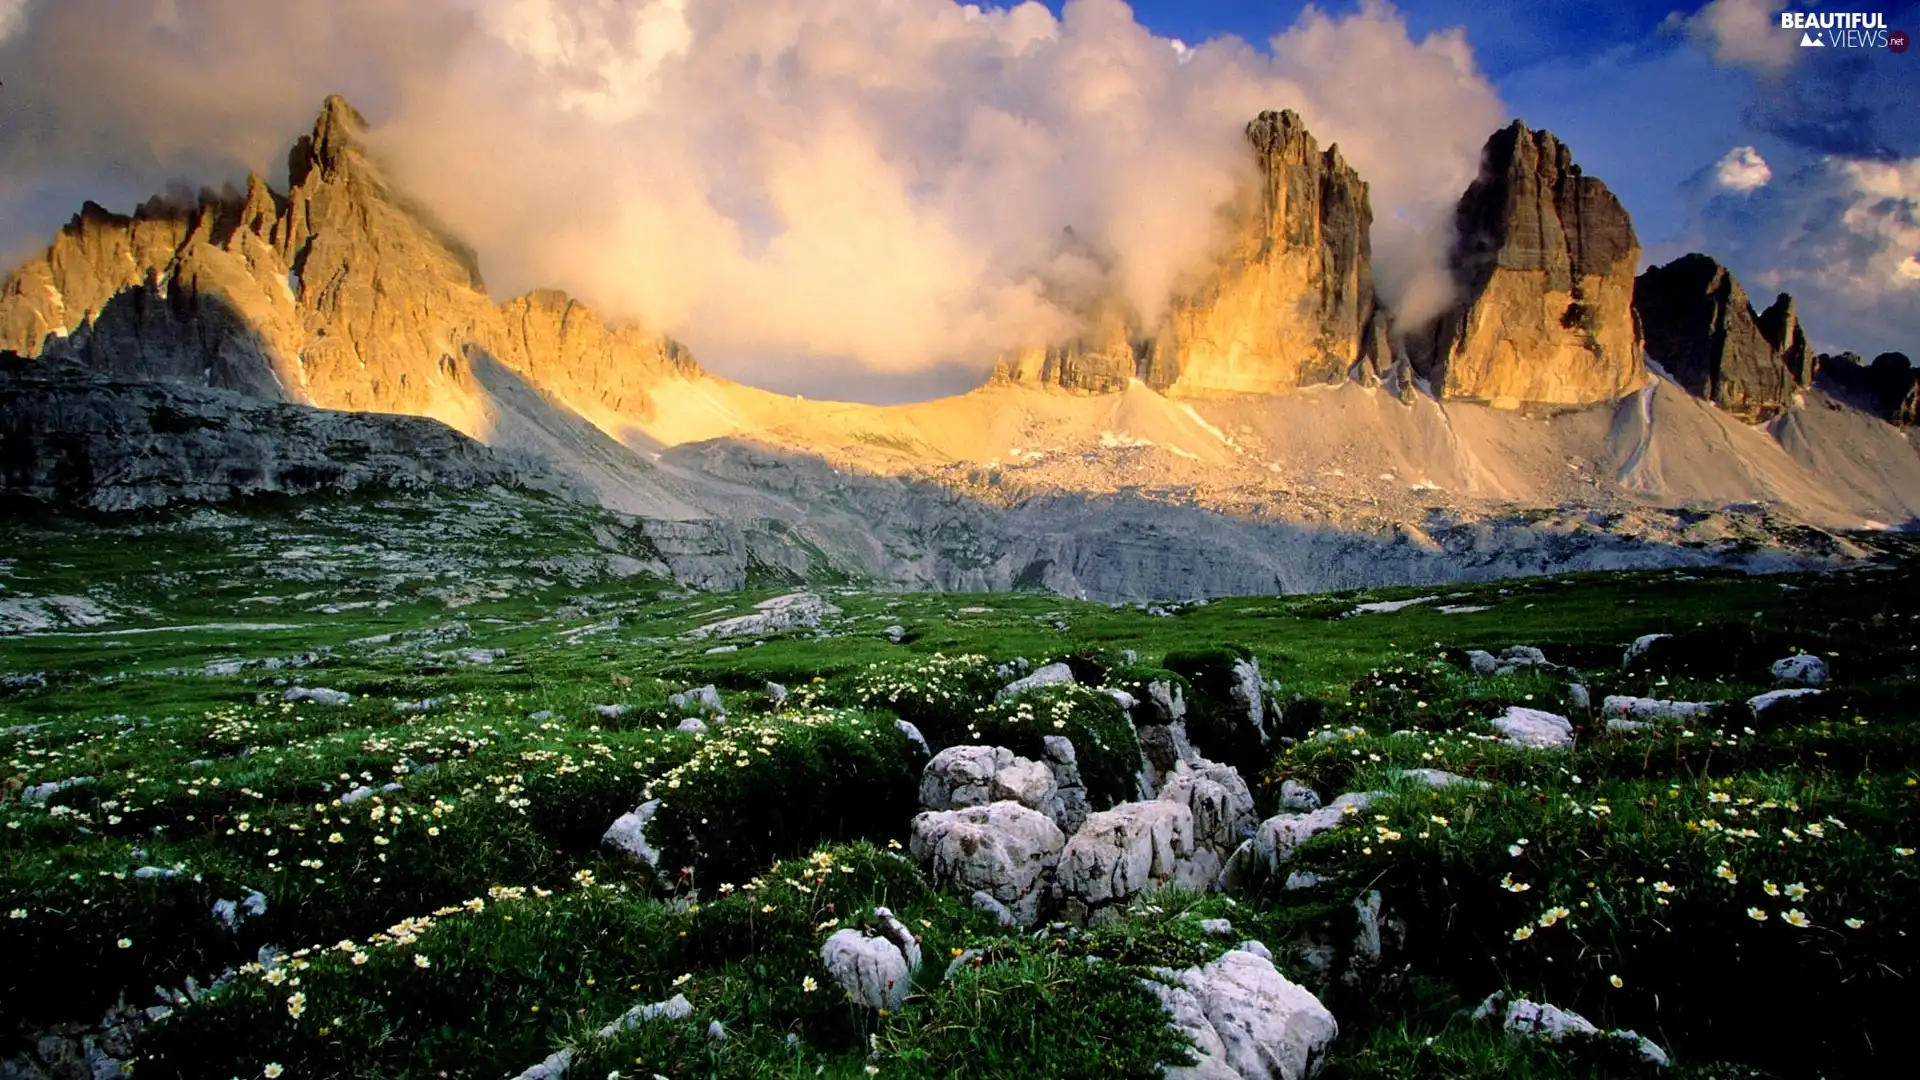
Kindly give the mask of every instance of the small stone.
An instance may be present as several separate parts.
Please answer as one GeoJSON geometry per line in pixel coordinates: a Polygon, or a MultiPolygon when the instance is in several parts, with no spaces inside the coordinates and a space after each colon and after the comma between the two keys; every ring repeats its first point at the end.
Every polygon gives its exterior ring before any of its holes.
{"type": "Polygon", "coordinates": [[[1828,667],[1825,660],[1812,654],[1800,653],[1780,659],[1771,665],[1771,672],[1776,681],[1786,686],[1815,687],[1824,685],[1828,678],[1828,667]]]}

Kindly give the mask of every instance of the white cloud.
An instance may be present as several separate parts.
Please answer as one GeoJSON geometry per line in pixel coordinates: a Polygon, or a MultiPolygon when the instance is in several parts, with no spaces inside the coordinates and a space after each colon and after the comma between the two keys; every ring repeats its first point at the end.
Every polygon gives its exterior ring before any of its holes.
{"type": "Polygon", "coordinates": [[[1850,348],[1867,355],[1886,350],[1914,351],[1920,338],[1920,157],[1885,162],[1829,157],[1743,196],[1723,195],[1707,204],[1694,245],[1729,264],[1761,304],[1776,290],[1794,294],[1810,336],[1824,347],[1850,348]]]}
{"type": "Polygon", "coordinates": [[[1741,193],[1748,193],[1765,186],[1772,178],[1772,170],[1754,146],[1739,146],[1728,151],[1715,165],[1715,178],[1718,185],[1725,190],[1741,193]]]}
{"type": "Polygon", "coordinates": [[[175,0],[168,24],[109,0],[67,0],[43,7],[5,54],[9,96],[19,79],[27,122],[0,132],[0,223],[42,234],[58,223],[8,212],[45,205],[48,190],[88,194],[274,167],[327,92],[342,92],[366,110],[395,177],[475,246],[497,293],[550,284],[679,336],[716,367],[752,379],[756,365],[845,356],[876,372],[925,371],[1066,331],[1070,318],[1043,298],[1040,278],[1062,271],[1057,237],[1067,225],[1114,259],[1118,286],[1149,314],[1215,248],[1218,207],[1252,172],[1242,128],[1262,108],[1296,108],[1323,146],[1335,142],[1372,188],[1378,275],[1387,300],[1430,310],[1448,294],[1443,264],[1455,201],[1477,170],[1481,144],[1507,115],[1457,31],[1413,39],[1397,10],[1380,0],[1338,17],[1310,7],[1263,52],[1232,38],[1187,46],[1149,33],[1121,0],[1069,0],[1058,18],[1036,2],[990,9],[936,0],[429,0],[398,6],[374,0],[175,0]]]}
{"type": "Polygon", "coordinates": [[[1800,61],[1799,34],[1778,28],[1779,0],[1714,0],[1684,23],[1691,35],[1720,65],[1744,68],[1765,74],[1778,74],[1796,65],[1800,61]]]}

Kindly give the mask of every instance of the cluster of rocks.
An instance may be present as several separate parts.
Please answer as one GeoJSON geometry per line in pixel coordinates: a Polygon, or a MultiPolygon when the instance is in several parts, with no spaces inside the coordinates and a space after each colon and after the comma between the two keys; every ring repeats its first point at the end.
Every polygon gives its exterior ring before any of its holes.
{"type": "Polygon", "coordinates": [[[769,598],[756,604],[752,613],[716,621],[687,631],[685,636],[692,639],[763,636],[791,629],[819,627],[826,618],[841,615],[841,609],[812,592],[798,592],[769,598]]]}

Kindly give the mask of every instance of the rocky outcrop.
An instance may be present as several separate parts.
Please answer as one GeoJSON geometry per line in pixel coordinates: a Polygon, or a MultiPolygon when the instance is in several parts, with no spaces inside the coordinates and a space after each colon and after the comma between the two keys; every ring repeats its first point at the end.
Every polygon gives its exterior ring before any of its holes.
{"type": "Polygon", "coordinates": [[[249,495],[440,486],[471,488],[496,484],[560,491],[569,489],[530,463],[479,444],[433,419],[326,411],[268,402],[226,391],[153,382],[128,382],[60,363],[8,361],[0,355],[0,494],[43,504],[79,506],[97,510],[128,510],[186,502],[215,502],[249,495]]]}
{"type": "MultiPolygon", "coordinates": [[[[1116,392],[1134,378],[1173,394],[1275,393],[1345,378],[1353,371],[1384,372],[1389,369],[1385,313],[1376,307],[1371,271],[1371,212],[1367,186],[1334,146],[1322,152],[1296,113],[1268,111],[1249,122],[1245,133],[1258,166],[1258,182],[1247,186],[1228,209],[1230,241],[1196,286],[1174,297],[1160,324],[1147,328],[1107,293],[1062,304],[1082,318],[1082,333],[1069,341],[1019,350],[1000,359],[999,377],[1093,392],[1116,392]]],[[[1069,251],[1086,256],[1085,246],[1069,232],[1069,251]]]]}
{"type": "Polygon", "coordinates": [[[1009,800],[986,805],[924,812],[912,819],[909,845],[912,855],[926,866],[934,884],[965,894],[984,894],[1016,923],[1026,925],[1036,920],[1044,894],[1042,887],[1046,876],[1053,871],[1066,840],[1059,828],[1045,815],[1009,800]]]}
{"type": "Polygon", "coordinates": [[[1640,342],[1632,310],[1634,276],[1640,249],[1628,213],[1600,180],[1583,175],[1570,150],[1551,134],[1515,122],[1486,143],[1479,176],[1464,193],[1456,211],[1456,235],[1450,262],[1459,297],[1431,328],[1408,340],[1413,366],[1438,396],[1508,403],[1588,404],[1618,398],[1644,382],[1640,342]]]}
{"type": "Polygon", "coordinates": [[[1870,364],[1854,353],[1822,354],[1816,358],[1815,386],[1842,402],[1901,426],[1920,425],[1920,370],[1902,353],[1890,352],[1877,355],[1870,364]]]}
{"type": "Polygon", "coordinates": [[[1263,946],[1251,941],[1205,965],[1176,972],[1160,968],[1146,985],[1160,1000],[1172,1027],[1192,1042],[1195,1064],[1168,1067],[1163,1074],[1170,1080],[1306,1080],[1318,1074],[1328,1047],[1339,1031],[1335,1017],[1313,994],[1279,974],[1263,946]]]}
{"type": "Polygon", "coordinates": [[[1756,315],[1743,288],[1727,269],[1706,255],[1694,253],[1642,273],[1634,285],[1634,307],[1645,333],[1647,356],[1688,391],[1749,422],[1764,422],[1788,408],[1795,393],[1809,386],[1815,365],[1789,296],[1782,293],[1764,314],[1756,315]]]}
{"type": "Polygon", "coordinates": [[[597,313],[558,292],[539,290],[497,307],[485,293],[474,254],[388,183],[364,144],[365,121],[343,98],[328,97],[310,134],[301,138],[289,155],[290,190],[283,196],[252,175],[245,189],[155,198],[125,217],[88,203],[41,254],[0,283],[0,346],[30,356],[61,357],[110,373],[201,384],[276,400],[333,408],[466,418],[477,395],[475,367],[494,362],[575,407],[602,407],[644,419],[653,413],[647,389],[662,378],[699,370],[679,344],[634,327],[609,328],[597,313]]]}

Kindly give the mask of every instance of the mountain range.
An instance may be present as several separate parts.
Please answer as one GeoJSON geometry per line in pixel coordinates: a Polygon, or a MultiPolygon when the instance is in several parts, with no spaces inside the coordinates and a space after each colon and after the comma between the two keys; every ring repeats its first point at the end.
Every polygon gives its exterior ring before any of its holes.
{"type": "Polygon", "coordinates": [[[1641,248],[1626,208],[1554,135],[1516,123],[1492,134],[1456,213],[1450,306],[1416,325],[1399,325],[1373,283],[1368,186],[1334,146],[1322,150],[1294,112],[1262,112],[1245,129],[1257,176],[1222,211],[1228,241],[1149,318],[1124,300],[1097,245],[1064,228],[1058,242],[1101,273],[1046,285],[1050,300],[1080,317],[1078,333],[1006,352],[975,391],[896,407],[815,401],[760,390],[707,373],[678,342],[546,289],[498,302],[487,292],[475,254],[384,175],[350,104],[332,96],[289,154],[287,192],[250,175],[244,188],[154,198],[125,216],[91,204],[0,285],[0,408],[0,474],[11,497],[112,510],[374,483],[519,484],[601,503],[678,578],[703,585],[737,584],[754,575],[863,578],[919,589],[1044,589],[1100,599],[1137,600],[1472,579],[1570,569],[1723,563],[1764,569],[1865,555],[1876,533],[1920,522],[1919,381],[1905,356],[1814,355],[1787,295],[1758,313],[1726,267],[1700,253],[1637,274],[1641,248]]]}

